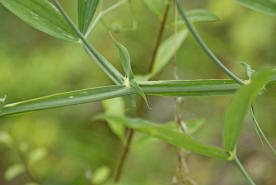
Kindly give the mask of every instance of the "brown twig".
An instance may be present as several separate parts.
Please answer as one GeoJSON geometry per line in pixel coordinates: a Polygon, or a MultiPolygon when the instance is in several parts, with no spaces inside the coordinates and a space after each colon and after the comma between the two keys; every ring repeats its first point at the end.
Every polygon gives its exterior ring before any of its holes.
{"type": "MultiPolygon", "coordinates": [[[[149,69],[149,73],[151,73],[153,69],[154,64],[158,50],[160,46],[162,38],[165,28],[169,11],[171,4],[171,2],[168,2],[165,9],[162,20],[161,19],[160,26],[161,24],[159,31],[155,45],[152,55],[151,61],[149,69]]],[[[129,152],[130,145],[132,141],[134,134],[134,130],[132,129],[130,129],[128,133],[127,140],[126,144],[120,159],[118,167],[116,173],[114,182],[116,183],[119,182],[122,172],[123,168],[127,155],[129,152]]],[[[144,100],[141,98],[140,98],[138,106],[136,113],[136,117],[140,117],[143,115],[144,109],[144,100]]]]}

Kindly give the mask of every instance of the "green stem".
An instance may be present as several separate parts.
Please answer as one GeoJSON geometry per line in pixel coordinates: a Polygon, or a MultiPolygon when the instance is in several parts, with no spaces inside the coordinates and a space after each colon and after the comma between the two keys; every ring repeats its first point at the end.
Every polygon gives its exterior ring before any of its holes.
{"type": "Polygon", "coordinates": [[[250,177],[246,170],[243,166],[239,160],[237,156],[235,156],[235,160],[234,158],[235,163],[244,176],[251,185],[256,185],[252,178],[250,177]]]}
{"type": "Polygon", "coordinates": [[[241,85],[242,85],[246,84],[238,77],[229,70],[216,56],[209,48],[201,38],[199,34],[198,34],[196,30],[190,22],[185,13],[184,10],[181,5],[179,1],[180,0],[174,0],[177,6],[179,12],[181,16],[185,22],[187,27],[205,52],[217,66],[221,69],[231,78],[241,85]]]}
{"type": "Polygon", "coordinates": [[[122,74],[115,68],[99,53],[92,47],[83,35],[79,30],[74,24],[70,18],[64,10],[58,1],[59,0],[53,0],[53,2],[59,11],[64,17],[69,24],[75,32],[76,32],[80,39],[83,43],[88,54],[95,59],[95,61],[108,76],[117,84],[121,84],[124,80],[124,78],[122,74]]]}
{"type": "Polygon", "coordinates": [[[254,123],[257,130],[260,135],[264,140],[266,144],[267,144],[269,148],[276,157],[276,152],[274,148],[265,135],[260,126],[255,115],[255,109],[253,105],[251,107],[251,112],[254,123]]]}
{"type": "MultiPolygon", "coordinates": [[[[154,64],[156,60],[155,59],[158,51],[160,47],[161,41],[165,28],[171,4],[169,1],[164,12],[163,17],[160,23],[160,27],[159,31],[153,52],[151,61],[149,69],[149,73],[151,73],[153,69],[154,64]]],[[[129,149],[133,139],[135,133],[133,129],[130,129],[128,133],[127,142],[127,143],[124,149],[119,162],[118,168],[115,175],[115,179],[114,181],[115,183],[119,182],[121,176],[125,161],[129,152],[129,149]]],[[[144,105],[145,103],[142,98],[140,98],[137,110],[136,111],[136,117],[142,117],[144,110],[144,105]]]]}

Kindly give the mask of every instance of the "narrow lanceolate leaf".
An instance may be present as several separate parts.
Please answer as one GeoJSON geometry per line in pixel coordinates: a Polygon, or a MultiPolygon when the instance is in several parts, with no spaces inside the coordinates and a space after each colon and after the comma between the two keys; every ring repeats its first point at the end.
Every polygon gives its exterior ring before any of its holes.
{"type": "Polygon", "coordinates": [[[78,0],[78,20],[79,30],[84,34],[86,33],[91,22],[96,11],[99,1],[100,0],[78,0]]]}
{"type": "Polygon", "coordinates": [[[187,36],[188,34],[188,30],[185,29],[180,31],[175,35],[174,34],[162,43],[158,51],[154,64],[152,72],[150,75],[150,79],[151,78],[158,74],[168,63],[173,57],[176,50],[178,50],[187,36]]]}
{"type": "Polygon", "coordinates": [[[118,124],[119,123],[124,125],[130,128],[140,131],[149,135],[160,139],[163,141],[173,145],[177,147],[185,149],[199,154],[214,158],[224,159],[226,160],[230,157],[229,153],[220,148],[203,144],[180,132],[173,129],[169,129],[166,127],[151,123],[151,122],[139,119],[130,119],[121,117],[117,117],[108,115],[101,115],[96,117],[99,119],[111,119],[116,120],[118,124]]]}
{"type": "Polygon", "coordinates": [[[244,85],[235,95],[226,112],[224,122],[223,144],[225,149],[228,151],[233,152],[237,143],[243,124],[246,115],[251,105],[255,99],[258,94],[262,91],[264,87],[269,80],[274,73],[275,75],[275,71],[271,70],[265,70],[258,72],[254,73],[254,74],[251,81],[248,85],[244,85]]]}
{"type": "Polygon", "coordinates": [[[54,5],[55,5],[58,10],[66,20],[67,22],[71,27],[82,42],[85,50],[92,59],[94,59],[97,64],[107,75],[111,80],[117,84],[121,84],[123,81],[123,77],[120,72],[113,67],[111,63],[106,60],[96,49],[94,49],[75,25],[68,15],[60,4],[58,0],[53,0],[54,5]]]}
{"type": "MultiPolygon", "coordinates": [[[[202,22],[214,22],[219,20],[219,17],[214,14],[211,12],[207,10],[203,9],[193,9],[195,10],[190,10],[186,12],[186,15],[189,20],[191,23],[202,22]]],[[[185,23],[183,22],[181,17],[178,17],[177,22],[178,25],[185,25],[185,23]]],[[[169,26],[173,26],[175,24],[175,20],[171,20],[168,24],[169,26]]]]}
{"type": "Polygon", "coordinates": [[[63,17],[51,3],[47,0],[0,0],[1,5],[2,4],[21,19],[33,27],[54,37],[65,40],[70,41],[74,41],[74,42],[78,41],[78,37],[70,26],[63,17]]]}
{"type": "Polygon", "coordinates": [[[126,75],[129,80],[132,80],[134,77],[131,66],[131,62],[129,53],[126,47],[119,43],[116,39],[111,36],[115,44],[118,49],[121,60],[121,63],[124,71],[126,75]]]}
{"type": "Polygon", "coordinates": [[[113,38],[113,40],[119,51],[122,65],[125,73],[127,77],[125,81],[126,88],[130,86],[135,88],[134,89],[138,92],[136,93],[141,96],[144,100],[148,106],[149,108],[149,105],[146,97],[144,93],[142,88],[138,85],[137,81],[134,79],[134,75],[132,71],[131,64],[130,56],[128,51],[126,47],[125,47],[113,38]]]}
{"type": "MultiPolygon", "coordinates": [[[[43,97],[4,105],[0,113],[0,117],[2,117],[20,113],[60,107],[66,106],[86,103],[105,100],[117,97],[135,94],[138,92],[133,88],[129,88],[123,85],[112,85],[114,86],[109,86],[97,88],[79,90],[77,91],[67,92],[43,97]]],[[[232,80],[197,80],[193,81],[161,81],[139,82],[140,87],[142,88],[144,93],[148,95],[165,96],[202,96],[223,95],[232,94],[238,90],[240,86],[232,80]]]]}
{"type": "Polygon", "coordinates": [[[276,16],[276,1],[274,0],[235,0],[239,3],[247,7],[257,11],[265,13],[271,15],[276,16]]]}

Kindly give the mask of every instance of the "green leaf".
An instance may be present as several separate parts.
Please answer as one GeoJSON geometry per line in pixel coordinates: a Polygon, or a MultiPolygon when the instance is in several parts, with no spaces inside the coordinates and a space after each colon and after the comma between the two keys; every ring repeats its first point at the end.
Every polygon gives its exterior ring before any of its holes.
{"type": "MultiPolygon", "coordinates": [[[[79,90],[75,91],[56,94],[38,98],[8,104],[4,105],[2,111],[0,111],[0,117],[8,116],[21,113],[40,110],[47,109],[92,102],[105,100],[117,97],[129,95],[138,93],[134,88],[128,88],[123,85],[113,85],[104,87],[88,89],[79,90]]],[[[221,95],[232,94],[241,87],[232,80],[197,80],[187,81],[155,81],[139,82],[140,87],[142,88],[144,93],[148,95],[165,96],[204,96],[221,95]]]]}
{"type": "Polygon", "coordinates": [[[101,166],[103,167],[98,168],[93,174],[92,180],[95,185],[104,183],[106,181],[110,174],[110,168],[106,166],[101,166]]]}
{"type": "Polygon", "coordinates": [[[15,165],[11,165],[5,172],[4,176],[6,180],[11,180],[13,179],[24,172],[24,166],[21,164],[13,164],[15,165]]]}
{"type": "Polygon", "coordinates": [[[188,35],[188,31],[185,29],[178,32],[177,35],[173,35],[171,36],[166,40],[162,43],[158,51],[154,64],[152,72],[150,75],[151,78],[157,75],[163,68],[173,57],[176,50],[178,50],[187,36],[188,35]]]}
{"type": "Polygon", "coordinates": [[[220,148],[203,144],[182,133],[178,131],[161,126],[160,125],[151,123],[151,122],[139,119],[129,119],[125,118],[106,115],[101,115],[96,117],[99,119],[103,119],[105,120],[106,118],[111,119],[117,120],[117,122],[133,129],[136,130],[140,131],[149,135],[160,139],[163,141],[173,145],[177,147],[185,149],[199,154],[214,158],[225,159],[225,160],[229,158],[230,157],[229,153],[220,148]]]}
{"type": "MultiPolygon", "coordinates": [[[[137,93],[134,88],[128,88],[123,85],[113,85],[104,87],[80,90],[76,91],[61,93],[34,99],[8,104],[3,106],[3,109],[0,113],[0,117],[14,114],[19,113],[32,111],[37,110],[60,107],[65,106],[85,103],[99,101],[116,97],[128,95],[137,93]]],[[[193,81],[159,81],[141,82],[139,83],[144,92],[149,95],[168,96],[203,96],[218,95],[233,94],[240,86],[231,80],[195,80],[193,81]]]]}
{"type": "MultiPolygon", "coordinates": [[[[193,9],[195,10],[190,10],[186,12],[186,15],[188,19],[191,23],[202,22],[214,22],[220,20],[218,19],[220,18],[211,12],[207,10],[203,9],[193,9]]],[[[178,25],[185,25],[185,22],[183,22],[182,17],[178,17],[177,22],[178,25]]],[[[174,26],[175,24],[175,20],[171,20],[168,24],[168,26],[174,26]]]]}
{"type": "Polygon", "coordinates": [[[224,123],[223,143],[224,147],[227,151],[234,152],[234,150],[238,140],[243,124],[246,115],[251,105],[254,101],[259,92],[263,90],[264,87],[269,80],[274,73],[275,75],[275,71],[271,70],[265,70],[258,72],[254,73],[254,74],[251,81],[248,85],[244,85],[235,95],[232,100],[225,114],[224,123]]]}
{"type": "Polygon", "coordinates": [[[84,34],[86,33],[91,22],[96,11],[99,1],[100,0],[78,0],[78,22],[79,30],[84,34]]]}
{"type": "Polygon", "coordinates": [[[112,37],[114,42],[117,47],[119,51],[122,65],[127,77],[125,81],[126,88],[127,87],[135,87],[133,88],[137,91],[137,95],[138,94],[143,98],[149,108],[149,105],[146,97],[143,91],[138,84],[134,78],[134,75],[132,71],[130,58],[128,50],[121,44],[112,37]]]}
{"type": "Polygon", "coordinates": [[[162,17],[162,12],[165,6],[165,3],[168,3],[167,0],[144,0],[145,3],[153,13],[155,13],[158,17],[160,20],[162,17]]]}
{"type": "Polygon", "coordinates": [[[131,64],[130,56],[128,51],[126,47],[121,44],[111,35],[112,38],[115,44],[118,49],[120,55],[121,61],[122,66],[125,73],[128,79],[131,80],[134,78],[134,75],[132,71],[131,64]]]}
{"type": "MultiPolygon", "coordinates": [[[[124,103],[123,98],[119,97],[120,98],[115,98],[103,101],[102,103],[106,114],[110,115],[119,116],[124,116],[125,114],[125,107],[124,103]]],[[[118,124],[112,120],[107,120],[109,126],[113,133],[118,136],[123,143],[125,142],[125,128],[123,125],[119,124],[118,124]]]]}
{"type": "Polygon", "coordinates": [[[77,36],[70,26],[62,16],[52,4],[47,0],[0,0],[0,3],[4,5],[8,9],[21,19],[33,27],[54,37],[65,40],[70,41],[76,42],[79,40],[77,36]]]}
{"type": "Polygon", "coordinates": [[[251,79],[253,74],[255,71],[256,70],[253,70],[249,64],[245,63],[241,63],[245,69],[247,74],[248,78],[251,79]]]}
{"type": "Polygon", "coordinates": [[[274,16],[276,16],[276,1],[274,0],[237,0],[235,1],[247,7],[260,12],[268,14],[274,16]]]}
{"type": "Polygon", "coordinates": [[[47,155],[47,151],[46,148],[38,148],[32,151],[31,152],[29,155],[29,163],[32,164],[33,164],[41,160],[47,155]]]}
{"type": "Polygon", "coordinates": [[[148,108],[150,107],[146,96],[143,90],[138,84],[135,80],[132,80],[131,82],[132,88],[133,86],[136,91],[138,95],[140,95],[145,102],[148,108]]]}

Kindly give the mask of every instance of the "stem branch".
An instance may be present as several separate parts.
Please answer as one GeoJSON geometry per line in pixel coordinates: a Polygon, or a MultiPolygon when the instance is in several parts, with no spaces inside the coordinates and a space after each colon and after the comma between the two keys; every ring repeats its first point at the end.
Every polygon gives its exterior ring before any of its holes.
{"type": "Polygon", "coordinates": [[[246,84],[238,77],[227,68],[216,56],[209,48],[206,44],[201,38],[200,36],[187,17],[179,1],[180,0],[174,0],[177,6],[179,12],[184,21],[185,22],[187,27],[192,34],[196,40],[200,45],[204,51],[219,68],[224,71],[224,73],[241,85],[242,85],[246,84]]]}
{"type": "MultiPolygon", "coordinates": [[[[155,61],[156,56],[161,43],[162,37],[164,32],[167,19],[169,11],[171,4],[172,3],[168,2],[162,19],[160,23],[161,24],[155,45],[153,52],[149,69],[149,73],[151,73],[152,72],[155,61]]],[[[128,153],[129,153],[129,149],[134,135],[134,130],[132,129],[130,129],[128,135],[126,145],[120,159],[118,167],[116,173],[114,182],[116,183],[119,182],[122,172],[125,161],[128,153]]],[[[144,102],[142,98],[140,98],[138,106],[136,113],[136,117],[141,117],[143,113],[144,107],[144,102]]]]}
{"type": "Polygon", "coordinates": [[[235,163],[244,176],[248,181],[251,185],[257,185],[255,183],[249,175],[239,160],[237,156],[237,154],[234,159],[235,163]]]}

